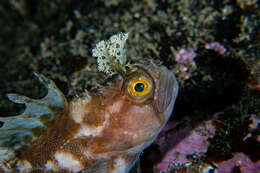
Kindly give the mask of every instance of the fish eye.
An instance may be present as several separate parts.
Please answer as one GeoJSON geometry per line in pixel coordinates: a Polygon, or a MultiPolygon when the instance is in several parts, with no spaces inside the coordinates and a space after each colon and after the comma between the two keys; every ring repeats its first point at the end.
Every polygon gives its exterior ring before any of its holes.
{"type": "Polygon", "coordinates": [[[140,97],[147,95],[151,90],[152,88],[152,84],[150,80],[145,77],[140,77],[133,79],[129,82],[127,90],[128,90],[128,92],[131,96],[140,97]]]}
{"type": "Polygon", "coordinates": [[[136,83],[134,87],[135,91],[138,92],[142,92],[144,89],[144,84],[142,83],[136,83]]]}

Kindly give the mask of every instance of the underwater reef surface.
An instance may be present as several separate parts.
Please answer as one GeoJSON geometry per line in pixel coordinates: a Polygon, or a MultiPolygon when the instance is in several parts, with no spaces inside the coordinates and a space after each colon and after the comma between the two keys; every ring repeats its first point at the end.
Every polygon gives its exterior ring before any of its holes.
{"type": "Polygon", "coordinates": [[[29,0],[11,0],[0,2],[0,24],[1,28],[0,37],[0,115],[10,116],[21,113],[24,109],[23,105],[14,104],[5,97],[5,93],[17,93],[34,98],[42,98],[47,92],[33,76],[34,71],[44,75],[53,80],[69,100],[87,90],[95,90],[109,84],[109,75],[98,72],[96,60],[91,54],[91,50],[97,42],[119,32],[128,32],[129,36],[126,45],[126,56],[130,62],[152,61],[161,63],[175,73],[181,85],[174,112],[167,126],[154,144],[141,155],[140,164],[142,173],[160,172],[201,172],[207,169],[211,171],[250,173],[260,169],[260,132],[259,128],[260,108],[260,43],[259,6],[256,0],[226,0],[222,1],[154,0],[133,1],[113,0],[82,1],[78,0],[33,1],[29,0]],[[195,150],[185,150],[186,147],[195,150]]]}

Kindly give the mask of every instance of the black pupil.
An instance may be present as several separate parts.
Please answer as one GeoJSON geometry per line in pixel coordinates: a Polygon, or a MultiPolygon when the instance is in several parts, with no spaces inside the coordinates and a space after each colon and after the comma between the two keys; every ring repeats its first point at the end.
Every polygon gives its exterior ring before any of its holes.
{"type": "Polygon", "coordinates": [[[134,91],[141,92],[144,90],[144,84],[142,83],[137,83],[134,88],[136,90],[134,91]]]}

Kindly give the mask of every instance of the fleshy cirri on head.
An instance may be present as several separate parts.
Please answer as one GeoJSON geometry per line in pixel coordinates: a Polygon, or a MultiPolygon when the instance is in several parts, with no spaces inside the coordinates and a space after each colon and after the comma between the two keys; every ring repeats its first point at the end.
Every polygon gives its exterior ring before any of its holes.
{"type": "Polygon", "coordinates": [[[98,93],[90,92],[85,93],[82,97],[78,97],[68,102],[63,94],[52,81],[39,74],[35,74],[48,90],[48,94],[44,98],[37,100],[15,94],[8,94],[8,98],[15,103],[25,104],[26,108],[22,114],[17,116],[1,118],[0,119],[4,124],[0,129],[0,157],[2,170],[6,172],[78,172],[82,171],[88,173],[128,173],[138,159],[141,152],[153,142],[161,130],[165,125],[171,115],[178,92],[178,84],[173,73],[163,66],[152,62],[136,64],[127,64],[124,46],[128,33],[121,33],[112,36],[108,41],[100,41],[93,50],[93,56],[98,57],[97,61],[99,70],[109,75],[116,75],[120,76],[112,82],[110,86],[103,87],[98,93]]]}

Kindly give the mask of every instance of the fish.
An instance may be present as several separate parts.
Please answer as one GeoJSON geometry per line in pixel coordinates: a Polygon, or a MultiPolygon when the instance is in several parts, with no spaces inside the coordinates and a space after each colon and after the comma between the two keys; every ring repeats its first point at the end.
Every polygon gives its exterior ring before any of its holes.
{"type": "Polygon", "coordinates": [[[86,91],[80,96],[75,98],[68,102],[65,96],[57,87],[53,81],[40,74],[35,74],[38,79],[48,90],[46,96],[40,99],[33,99],[17,94],[7,94],[8,98],[15,103],[25,104],[25,111],[19,115],[8,117],[1,117],[0,121],[4,123],[0,129],[0,165],[3,172],[40,172],[53,172],[66,173],[70,172],[101,173],[128,173],[136,162],[144,149],[151,145],[167,122],[172,113],[177,95],[178,91],[178,83],[174,73],[162,65],[151,63],[149,64],[134,64],[128,69],[124,75],[119,75],[109,86],[105,86],[101,89],[95,92],[86,91]]]}

